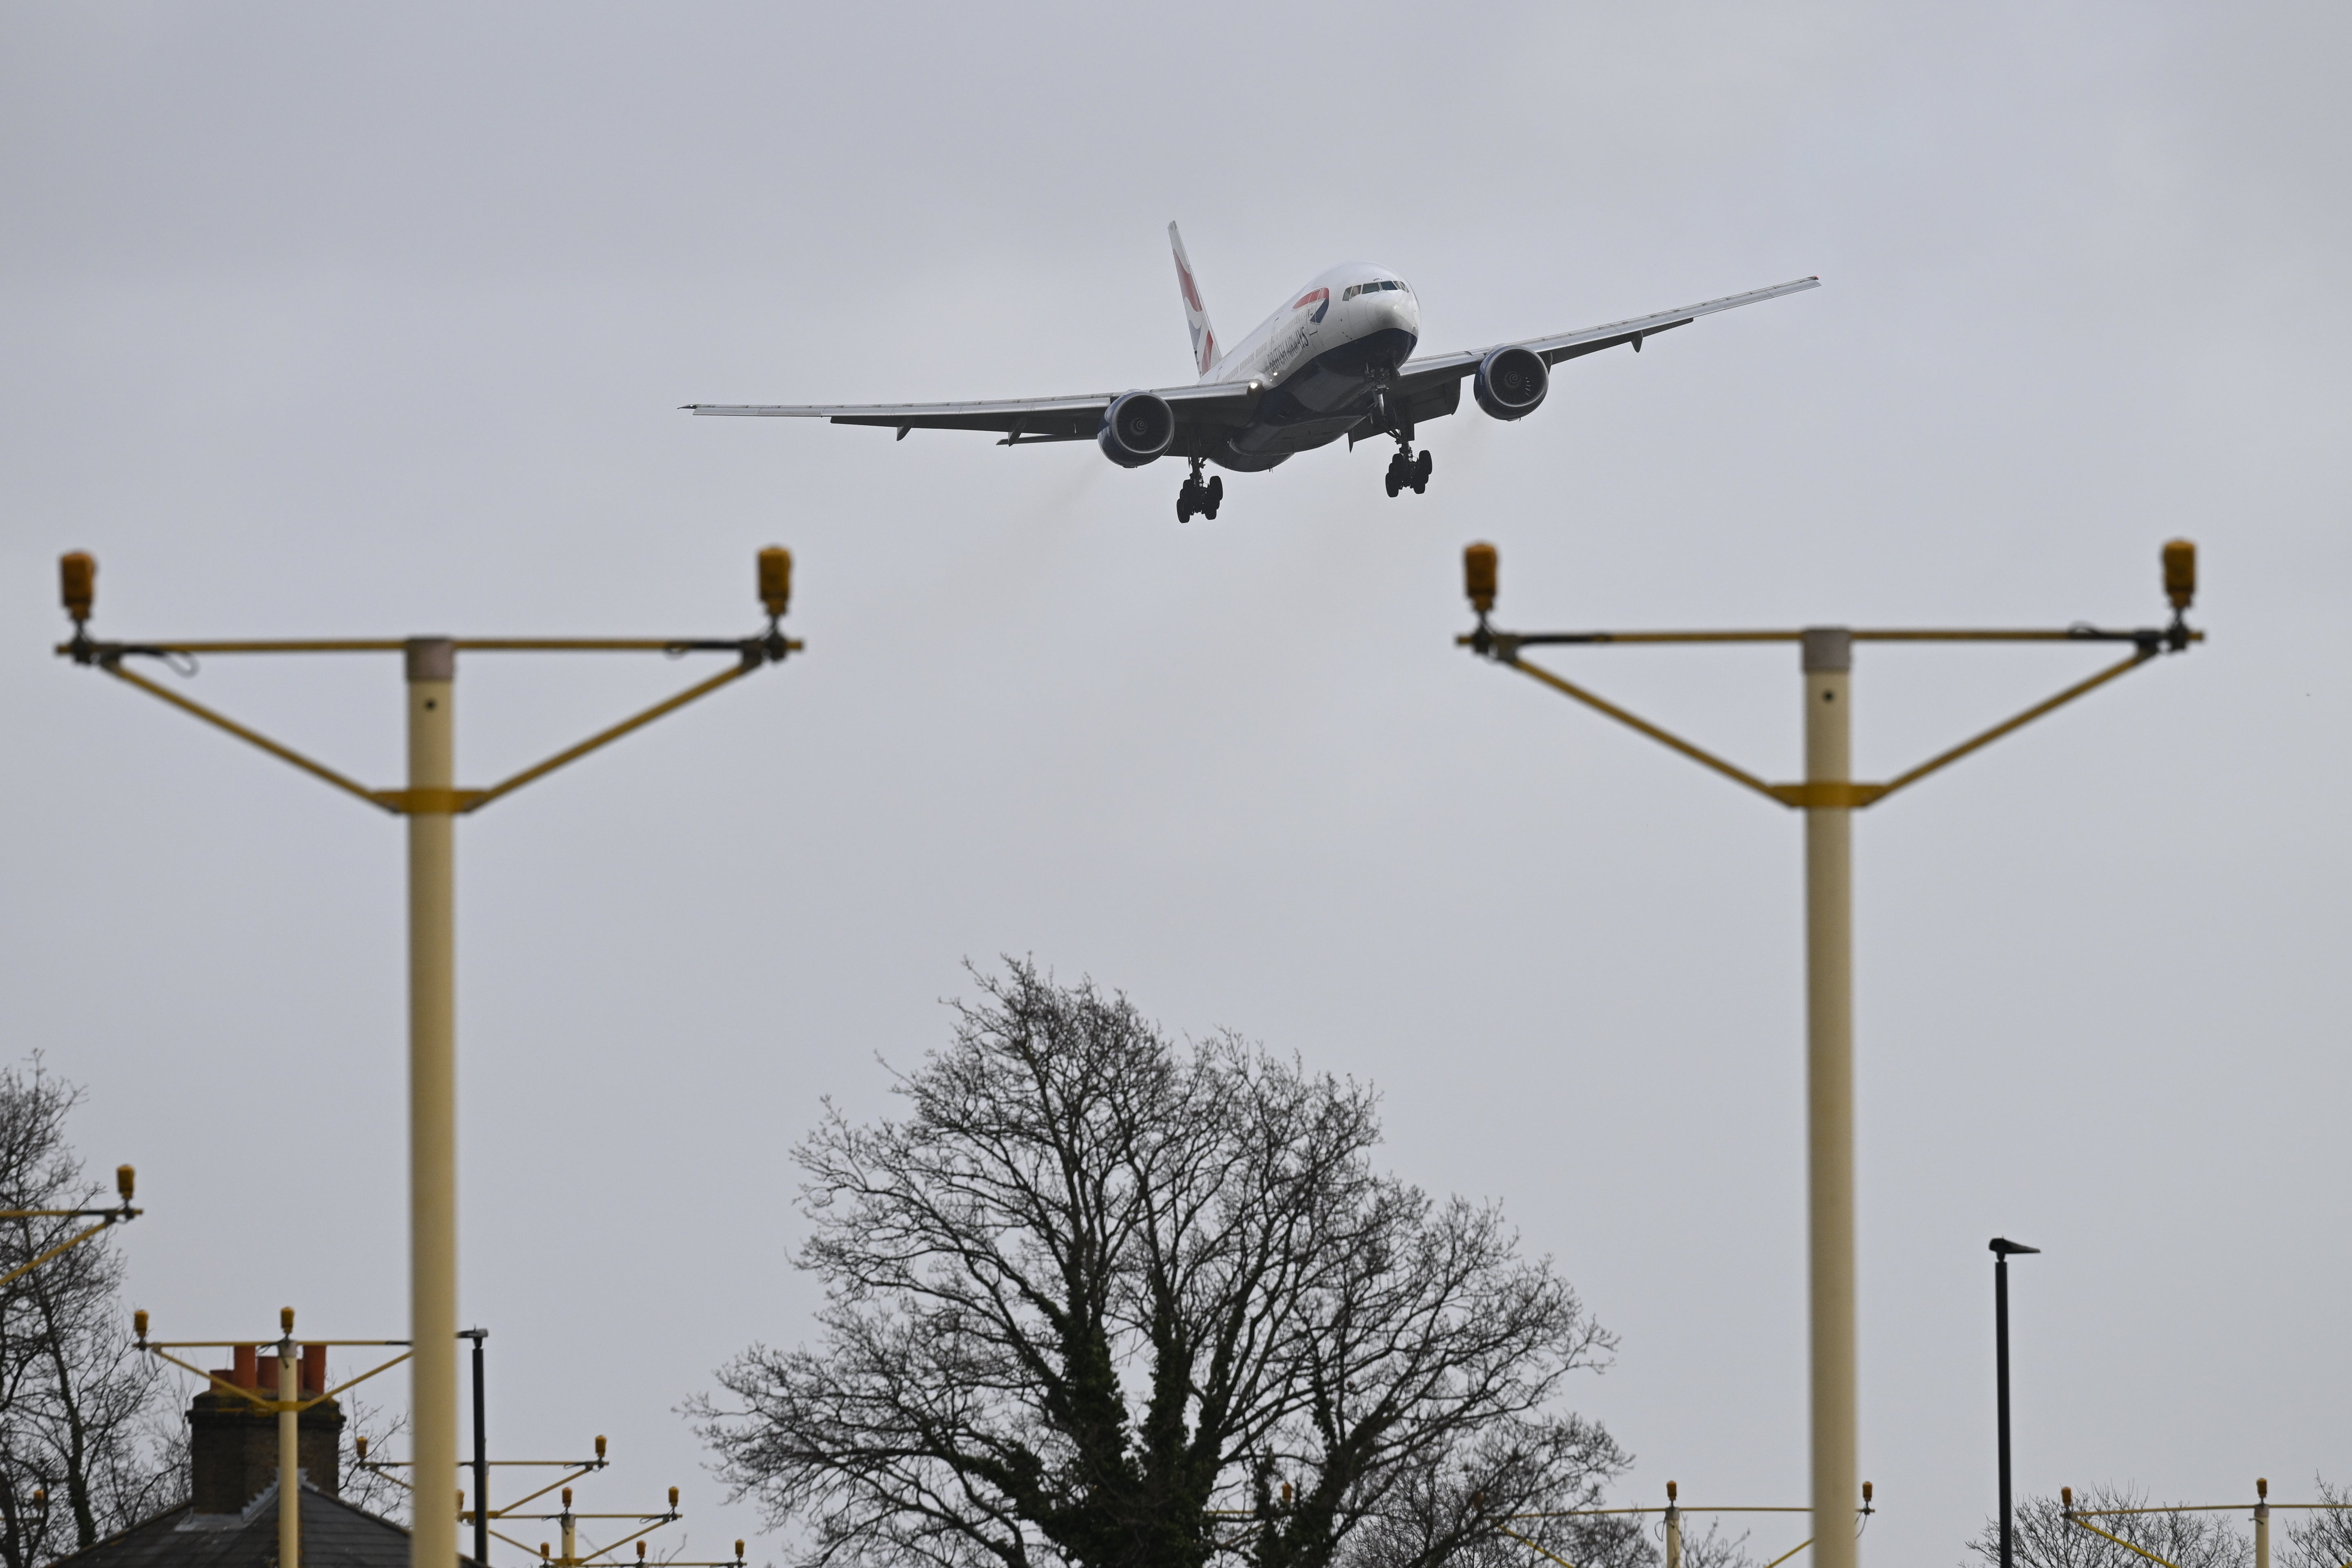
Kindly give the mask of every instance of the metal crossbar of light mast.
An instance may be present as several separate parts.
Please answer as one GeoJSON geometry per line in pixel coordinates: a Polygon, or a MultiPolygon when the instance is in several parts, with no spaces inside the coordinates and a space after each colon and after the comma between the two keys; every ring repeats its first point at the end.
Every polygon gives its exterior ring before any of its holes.
{"type": "Polygon", "coordinates": [[[0,1209],[0,1220],[22,1220],[46,1218],[94,1218],[99,1222],[56,1244],[0,1276],[0,1288],[4,1288],[29,1272],[73,1250],[114,1226],[140,1216],[144,1211],[132,1205],[135,1185],[135,1169],[128,1163],[117,1167],[116,1179],[121,1203],[114,1207],[62,1209],[46,1208],[0,1209]]]}
{"type": "MultiPolygon", "coordinates": [[[[2208,1511],[2234,1511],[2248,1507],[2244,1502],[2208,1505],[2143,1506],[2079,1510],[2073,1506],[2073,1488],[2061,1488],[2062,1518],[2067,1522],[2100,1537],[2164,1568],[2180,1568],[2178,1564],[2118,1535],[2086,1522],[2090,1519],[2208,1511]]],[[[2271,1514],[2275,1510],[2329,1511],[2352,1511],[2352,1502],[2279,1503],[2269,1500],[2267,1479],[2256,1478],[2256,1500],[2252,1506],[2251,1518],[2254,1527],[2254,1568],[2272,1568],[2271,1514]]]]}

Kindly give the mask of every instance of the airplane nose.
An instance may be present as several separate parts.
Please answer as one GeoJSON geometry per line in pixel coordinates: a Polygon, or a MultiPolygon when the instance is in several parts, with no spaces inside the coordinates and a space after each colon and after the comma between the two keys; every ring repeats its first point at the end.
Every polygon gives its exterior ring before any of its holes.
{"type": "Polygon", "coordinates": [[[1399,291],[1385,292],[1379,298],[1377,323],[1379,329],[1399,331],[1416,342],[1419,336],[1419,324],[1417,304],[1412,296],[1399,291]]]}
{"type": "Polygon", "coordinates": [[[1390,290],[1376,296],[1373,302],[1376,327],[1383,329],[1395,328],[1418,335],[1418,314],[1416,302],[1412,296],[1400,290],[1390,290]]]}

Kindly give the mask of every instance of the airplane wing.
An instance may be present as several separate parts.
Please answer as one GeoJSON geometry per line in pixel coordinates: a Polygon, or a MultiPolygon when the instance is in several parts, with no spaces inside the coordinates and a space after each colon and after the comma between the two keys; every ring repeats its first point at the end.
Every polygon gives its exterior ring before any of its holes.
{"type": "MultiPolygon", "coordinates": [[[[1119,394],[1057,398],[892,405],[689,405],[682,406],[698,416],[822,418],[839,424],[896,428],[901,439],[911,429],[950,429],[1003,433],[1003,445],[1095,439],[1108,406],[1119,394]]],[[[1171,405],[1181,425],[1234,426],[1245,424],[1262,389],[1255,383],[1229,383],[1152,391],[1171,405]]]]}
{"type": "Polygon", "coordinates": [[[1485,349],[1409,360],[1399,372],[1402,388],[1408,395],[1436,382],[1457,379],[1474,374],[1486,354],[1500,347],[1521,346],[1539,353],[1547,365],[1626,343],[1638,351],[1645,337],[1687,324],[1702,316],[1818,288],[1818,277],[1807,277],[1768,288],[1726,297],[1675,310],[1512,344],[1496,344],[1485,349]]]}

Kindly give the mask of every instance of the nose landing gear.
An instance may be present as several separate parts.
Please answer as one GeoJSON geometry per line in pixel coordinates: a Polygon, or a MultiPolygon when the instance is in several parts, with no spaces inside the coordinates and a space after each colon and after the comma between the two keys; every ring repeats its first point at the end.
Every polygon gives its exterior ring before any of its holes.
{"type": "Polygon", "coordinates": [[[1433,467],[1433,455],[1424,449],[1415,458],[1409,440],[1400,438],[1399,450],[1393,456],[1384,479],[1387,494],[1392,499],[1408,487],[1417,494],[1425,493],[1433,467]]]}
{"type": "Polygon", "coordinates": [[[1223,498],[1222,476],[1212,476],[1204,481],[1202,477],[1203,459],[1196,457],[1191,459],[1191,475],[1181,487],[1177,503],[1177,515],[1181,525],[1196,514],[1213,521],[1223,498]]]}

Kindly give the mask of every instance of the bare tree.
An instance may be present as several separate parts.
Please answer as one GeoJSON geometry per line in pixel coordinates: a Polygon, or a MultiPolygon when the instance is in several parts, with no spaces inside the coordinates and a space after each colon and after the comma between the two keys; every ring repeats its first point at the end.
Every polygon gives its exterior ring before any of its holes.
{"type": "MultiPolygon", "coordinates": [[[[152,1439],[160,1382],[152,1364],[135,1351],[120,1300],[122,1262],[103,1235],[23,1275],[0,1290],[0,1555],[8,1568],[28,1568],[87,1546],[139,1519],[163,1486],[152,1439]]],[[[65,1136],[65,1121],[82,1098],[79,1089],[47,1075],[37,1056],[26,1066],[0,1068],[0,1209],[57,1209],[95,1206],[104,1189],[88,1181],[65,1136]]],[[[26,1218],[0,1221],[0,1273],[16,1268],[65,1240],[84,1221],[26,1218]]]]}
{"type": "Polygon", "coordinates": [[[1549,1420],[1509,1419],[1470,1436],[1460,1450],[1400,1477],[1382,1507],[1344,1544],[1337,1561],[1346,1568],[1548,1568],[1547,1555],[1586,1568],[1643,1568],[1657,1557],[1632,1516],[1594,1514],[1602,1502],[1601,1480],[1622,1470],[1627,1461],[1614,1442],[1597,1424],[1565,1415],[1549,1420]]]}
{"type": "MultiPolygon", "coordinates": [[[[2227,1514],[2179,1511],[2148,1504],[2129,1489],[2102,1486],[2077,1494],[2079,1510],[2147,1509],[2151,1511],[2090,1518],[2087,1522],[2180,1568],[2242,1568],[2252,1561],[2252,1542],[2233,1527],[2227,1514]]],[[[2065,1519],[2060,1499],[2035,1496],[2018,1504],[2014,1524],[2014,1557],[2025,1568],[2141,1568],[2147,1559],[2065,1519]]],[[[1999,1532],[1997,1517],[1968,1546],[1978,1563],[1999,1564],[1999,1532]]]]}
{"type": "Polygon", "coordinates": [[[407,1433],[410,1423],[405,1406],[373,1405],[353,1391],[345,1393],[341,1401],[346,1423],[340,1436],[341,1498],[344,1501],[404,1525],[409,1521],[413,1491],[389,1470],[361,1460],[360,1450],[364,1447],[370,1462],[389,1459],[394,1441],[407,1433]]]}
{"type": "Polygon", "coordinates": [[[818,1348],[745,1351],[719,1373],[727,1398],[693,1405],[738,1496],[755,1496],[772,1524],[805,1529],[809,1560],[914,1568],[1199,1568],[1218,1558],[1253,1568],[1430,1568],[1493,1538],[1496,1517],[1580,1497],[1627,1462],[1601,1429],[1552,1408],[1570,1372],[1595,1364],[1612,1345],[1547,1261],[1526,1259],[1496,1207],[1431,1196],[1371,1167],[1379,1130],[1371,1091],[1265,1055],[1227,1035],[1180,1050],[1121,997],[1055,984],[1029,963],[1012,963],[958,1011],[953,1043],[898,1080],[906,1119],[853,1126],[834,1109],[797,1152],[813,1234],[799,1259],[828,1286],[818,1348]]]}
{"type": "Polygon", "coordinates": [[[2315,1478],[2319,1501],[2335,1506],[2327,1510],[2299,1510],[2288,1516],[2283,1560],[2287,1568],[2352,1568],[2352,1491],[2340,1490],[2320,1478],[2315,1478]]]}
{"type": "Polygon", "coordinates": [[[1759,1560],[1745,1550],[1750,1532],[1743,1531],[1737,1536],[1730,1536],[1718,1521],[1710,1521],[1705,1532],[1696,1537],[1686,1535],[1682,1558],[1684,1568],[1757,1568],[1759,1560]]]}

